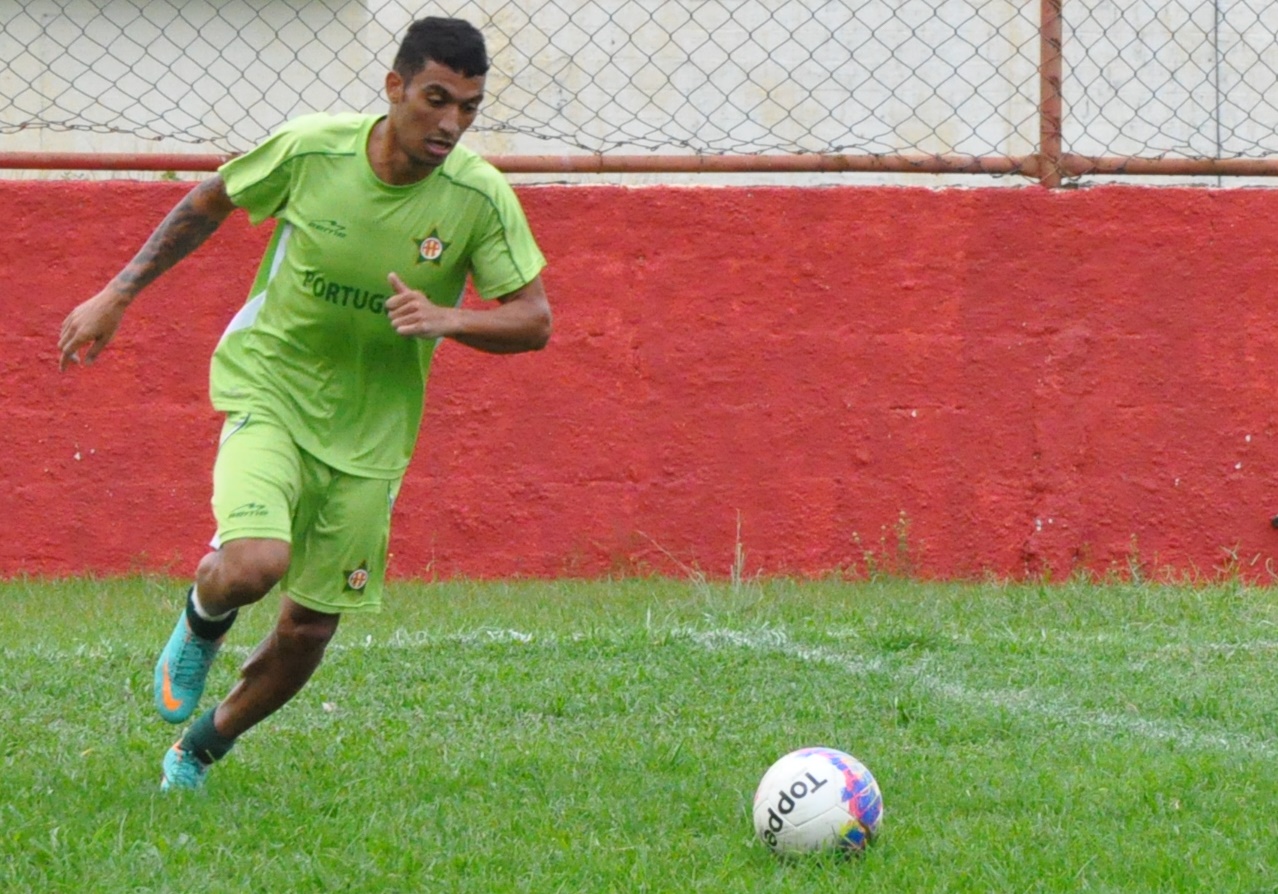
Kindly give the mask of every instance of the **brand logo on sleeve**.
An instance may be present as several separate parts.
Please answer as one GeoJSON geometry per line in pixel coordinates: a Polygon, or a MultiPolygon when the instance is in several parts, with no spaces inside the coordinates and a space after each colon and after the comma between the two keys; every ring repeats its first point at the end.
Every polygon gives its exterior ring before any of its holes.
{"type": "Polygon", "coordinates": [[[254,502],[249,502],[236,507],[229,515],[229,519],[254,518],[260,518],[268,515],[268,510],[266,506],[260,503],[254,502]]]}
{"type": "Polygon", "coordinates": [[[345,225],[335,220],[328,219],[326,220],[317,220],[309,222],[308,226],[318,232],[344,239],[347,235],[346,229],[345,225]]]}
{"type": "Polygon", "coordinates": [[[439,265],[443,254],[450,244],[441,239],[436,227],[424,239],[413,239],[417,246],[417,264],[430,262],[439,265]]]}

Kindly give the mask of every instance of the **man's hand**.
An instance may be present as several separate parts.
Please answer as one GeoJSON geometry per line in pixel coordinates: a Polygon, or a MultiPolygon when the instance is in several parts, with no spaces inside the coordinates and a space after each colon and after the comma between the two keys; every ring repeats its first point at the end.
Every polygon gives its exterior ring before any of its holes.
{"type": "Polygon", "coordinates": [[[62,324],[58,345],[60,356],[59,368],[62,372],[72,363],[91,364],[112,339],[120,323],[127,306],[112,290],[106,289],[79,305],[70,312],[62,324]],[[79,351],[87,345],[87,349],[81,358],[79,351]]]}
{"type": "Polygon", "coordinates": [[[237,207],[231,202],[221,177],[215,174],[192,189],[169,213],[151,235],[140,251],[106,288],[74,309],[64,320],[59,336],[60,370],[65,370],[70,363],[91,364],[112,339],[128,306],[141,290],[204,242],[237,207]],[[87,345],[88,349],[81,358],[79,351],[87,345]]]}
{"type": "Polygon", "coordinates": [[[539,350],[547,344],[551,330],[551,310],[539,275],[518,289],[496,299],[496,306],[481,310],[458,307],[441,307],[434,304],[423,293],[410,289],[393,271],[387,278],[395,293],[385,303],[390,322],[401,336],[425,338],[449,338],[467,346],[488,353],[505,354],[539,350]]]}
{"type": "Polygon", "coordinates": [[[429,338],[448,337],[456,332],[456,310],[436,305],[424,294],[409,287],[393,272],[387,277],[394,292],[385,305],[391,324],[400,335],[408,337],[429,338]]]}

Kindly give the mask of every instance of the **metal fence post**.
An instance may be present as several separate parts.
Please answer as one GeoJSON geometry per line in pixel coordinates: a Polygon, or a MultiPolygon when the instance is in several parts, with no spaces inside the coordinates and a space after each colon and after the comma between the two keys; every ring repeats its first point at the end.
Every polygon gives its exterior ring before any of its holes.
{"type": "Polygon", "coordinates": [[[1062,45],[1062,0],[1041,0],[1040,9],[1040,141],[1038,159],[1040,185],[1054,189],[1061,185],[1062,138],[1062,105],[1061,86],[1063,62],[1062,45]]]}

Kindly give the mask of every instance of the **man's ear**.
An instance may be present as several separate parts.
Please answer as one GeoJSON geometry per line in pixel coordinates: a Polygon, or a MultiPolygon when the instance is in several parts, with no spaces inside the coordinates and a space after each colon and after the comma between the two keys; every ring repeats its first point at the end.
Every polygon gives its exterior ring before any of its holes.
{"type": "Polygon", "coordinates": [[[386,76],[385,87],[387,96],[391,103],[397,104],[403,101],[405,84],[401,75],[396,70],[389,70],[386,76]]]}

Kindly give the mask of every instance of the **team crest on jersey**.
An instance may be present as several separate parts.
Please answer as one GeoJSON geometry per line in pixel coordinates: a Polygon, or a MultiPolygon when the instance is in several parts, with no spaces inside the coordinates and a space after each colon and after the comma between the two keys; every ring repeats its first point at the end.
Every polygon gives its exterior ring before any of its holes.
{"type": "Polygon", "coordinates": [[[416,264],[429,263],[439,264],[444,251],[448,248],[448,244],[441,239],[437,228],[424,238],[419,240],[414,240],[418,247],[416,264]]]}
{"type": "Polygon", "coordinates": [[[344,572],[346,577],[345,587],[344,590],[355,591],[359,592],[363,591],[369,580],[369,573],[367,569],[367,561],[365,560],[358,568],[344,572]]]}

